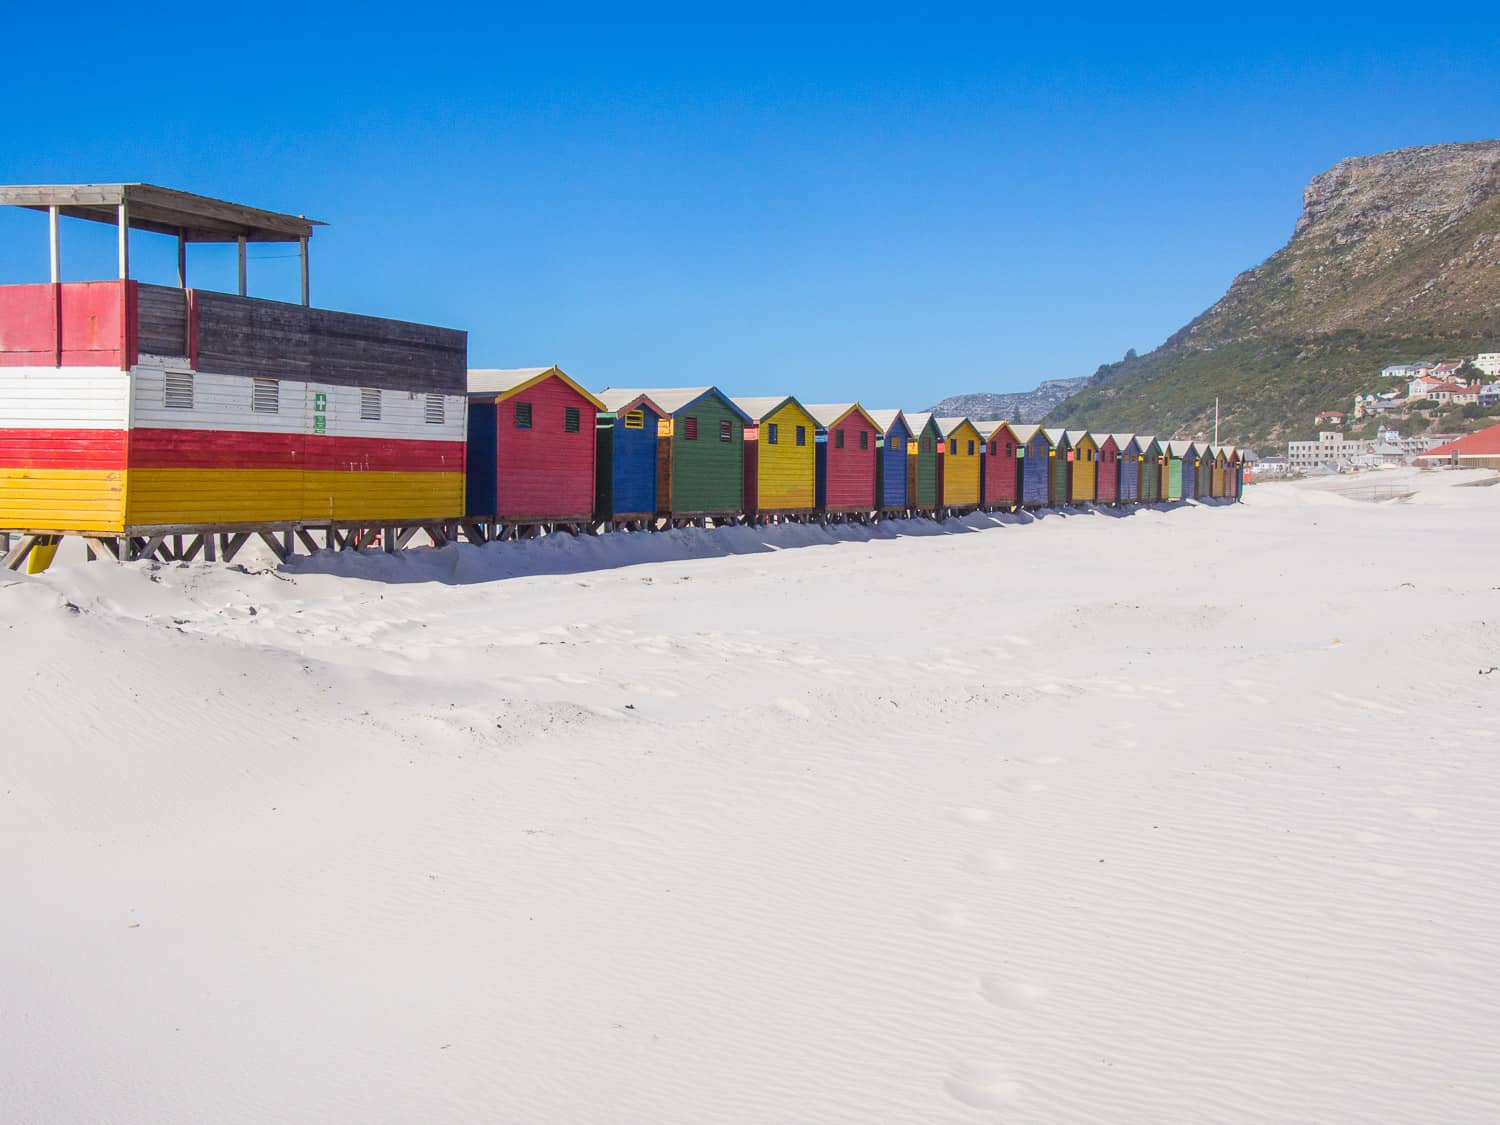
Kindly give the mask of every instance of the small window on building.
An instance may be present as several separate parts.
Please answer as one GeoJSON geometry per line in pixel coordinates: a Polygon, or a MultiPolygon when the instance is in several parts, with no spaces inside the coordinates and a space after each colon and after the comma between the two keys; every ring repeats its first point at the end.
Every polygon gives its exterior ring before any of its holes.
{"type": "Polygon", "coordinates": [[[531,430],[533,423],[533,408],[531,403],[525,402],[516,402],[514,410],[514,426],[518,429],[531,430]]]}
{"type": "Polygon", "coordinates": [[[958,444],[957,439],[950,439],[948,445],[948,454],[957,456],[957,448],[958,444]]]}
{"type": "Polygon", "coordinates": [[[381,421],[381,390],[372,388],[361,388],[360,420],[369,421],[381,421]]]}
{"type": "Polygon", "coordinates": [[[721,442],[728,443],[732,442],[734,434],[733,422],[726,420],[720,422],[719,438],[721,442]]]}
{"type": "Polygon", "coordinates": [[[775,445],[779,443],[779,425],[775,423],[771,423],[766,426],[768,444],[775,445]]]}
{"type": "Polygon", "coordinates": [[[975,452],[975,443],[972,439],[967,442],[967,450],[969,456],[974,456],[975,452]]]}
{"type": "Polygon", "coordinates": [[[802,426],[797,426],[795,436],[797,446],[805,446],[806,442],[806,427],[802,426]]]}
{"type": "Polygon", "coordinates": [[[696,441],[698,438],[698,421],[697,417],[688,417],[684,419],[684,439],[688,441],[696,441]]]}
{"type": "Polygon", "coordinates": [[[998,449],[998,442],[992,439],[989,443],[988,453],[991,457],[997,455],[998,449]]]}
{"type": "Polygon", "coordinates": [[[432,424],[441,425],[445,423],[445,401],[443,396],[439,394],[427,394],[424,412],[424,420],[426,424],[432,424]]]}
{"type": "Polygon", "coordinates": [[[624,417],[624,427],[627,429],[635,429],[639,430],[644,428],[644,411],[640,410],[628,411],[624,417]]]}
{"type": "Polygon", "coordinates": [[[575,407],[565,408],[564,430],[568,433],[580,433],[581,419],[580,409],[575,407]]]}
{"type": "Polygon", "coordinates": [[[260,413],[275,414],[279,413],[279,381],[272,379],[263,379],[257,378],[252,380],[252,413],[260,413]]]}
{"type": "Polygon", "coordinates": [[[192,373],[182,372],[166,372],[164,376],[164,391],[163,404],[165,408],[191,410],[194,406],[194,377],[192,373]]]}
{"type": "Polygon", "coordinates": [[[860,448],[866,451],[869,447],[869,438],[870,436],[869,431],[860,430],[860,448]]]}
{"type": "Polygon", "coordinates": [[[843,429],[839,429],[835,431],[835,447],[842,450],[845,446],[845,434],[843,429]]]}
{"type": "Polygon", "coordinates": [[[900,437],[893,437],[888,439],[889,445],[898,453],[905,453],[905,439],[900,437]]]}

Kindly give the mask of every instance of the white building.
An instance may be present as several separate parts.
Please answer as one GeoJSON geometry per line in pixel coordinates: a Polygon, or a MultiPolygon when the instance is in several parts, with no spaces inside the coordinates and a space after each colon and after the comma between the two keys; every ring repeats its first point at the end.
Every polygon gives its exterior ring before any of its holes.
{"type": "Polygon", "coordinates": [[[1413,363],[1388,365],[1381,370],[1382,377],[1410,380],[1430,372],[1436,364],[1429,362],[1417,362],[1413,363]]]}
{"type": "Polygon", "coordinates": [[[1479,401],[1481,405],[1489,406],[1500,402],[1500,382],[1483,385],[1479,393],[1479,401]]]}
{"type": "Polygon", "coordinates": [[[1486,376],[1490,378],[1500,378],[1500,352],[1480,353],[1473,361],[1474,365],[1486,376]]]}
{"type": "Polygon", "coordinates": [[[1364,457],[1373,451],[1374,443],[1367,441],[1346,441],[1343,434],[1339,432],[1324,431],[1319,433],[1316,441],[1288,442],[1288,467],[1294,471],[1306,471],[1321,467],[1336,468],[1353,463],[1356,458],[1364,457]]]}

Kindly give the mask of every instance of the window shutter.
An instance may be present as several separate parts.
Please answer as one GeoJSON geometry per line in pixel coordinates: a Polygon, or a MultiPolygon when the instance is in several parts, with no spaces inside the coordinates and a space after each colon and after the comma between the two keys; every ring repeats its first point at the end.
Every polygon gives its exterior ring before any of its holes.
{"type": "Polygon", "coordinates": [[[698,421],[697,417],[689,417],[685,419],[684,434],[685,440],[694,441],[698,440],[698,421]]]}
{"type": "Polygon", "coordinates": [[[425,423],[441,425],[445,423],[445,400],[441,394],[427,394],[425,403],[424,416],[425,423]]]}
{"type": "Polygon", "coordinates": [[[381,393],[380,389],[362,388],[360,392],[361,397],[360,418],[364,421],[381,421],[381,393]]]}
{"type": "Polygon", "coordinates": [[[178,372],[166,372],[164,376],[164,391],[163,404],[165,408],[191,410],[194,406],[194,378],[192,373],[178,372]]]}
{"type": "Polygon", "coordinates": [[[869,431],[860,430],[860,449],[865,450],[869,448],[869,431]]]}
{"type": "Polygon", "coordinates": [[[278,380],[257,378],[252,380],[252,412],[274,414],[279,413],[279,384],[278,380]]]}
{"type": "Polygon", "coordinates": [[[969,456],[973,456],[975,453],[975,444],[973,440],[969,440],[967,444],[967,451],[969,456]]]}
{"type": "Polygon", "coordinates": [[[835,447],[842,450],[845,446],[845,436],[843,428],[836,431],[836,438],[835,447]]]}
{"type": "Polygon", "coordinates": [[[720,422],[720,441],[727,443],[732,442],[733,436],[733,425],[731,421],[726,420],[720,422]]]}
{"type": "Polygon", "coordinates": [[[515,428],[528,430],[532,428],[533,416],[532,404],[528,402],[516,402],[514,413],[514,422],[515,428]]]}
{"type": "Polygon", "coordinates": [[[580,432],[581,420],[580,408],[573,407],[569,407],[565,409],[565,421],[564,430],[568,433],[576,433],[580,432]]]}
{"type": "Polygon", "coordinates": [[[796,428],[795,438],[796,437],[796,446],[805,446],[806,442],[806,427],[798,425],[796,428]]]}
{"type": "Polygon", "coordinates": [[[635,429],[639,430],[644,428],[644,412],[640,410],[635,410],[627,413],[624,419],[624,426],[628,429],[635,429]]]}
{"type": "Polygon", "coordinates": [[[767,440],[769,445],[775,445],[779,443],[779,424],[773,423],[767,424],[767,440]]]}

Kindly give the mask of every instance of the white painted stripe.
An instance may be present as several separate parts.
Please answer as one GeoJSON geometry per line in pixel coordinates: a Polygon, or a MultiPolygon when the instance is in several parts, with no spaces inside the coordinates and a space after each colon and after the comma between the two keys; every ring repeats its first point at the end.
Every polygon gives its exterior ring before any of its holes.
{"type": "Polygon", "coordinates": [[[126,429],[127,424],[130,377],[116,367],[0,367],[0,429],[126,429]]]}
{"type": "Polygon", "coordinates": [[[279,411],[275,414],[252,411],[253,378],[195,371],[193,409],[167,408],[164,401],[165,370],[141,367],[135,369],[132,400],[135,427],[210,431],[219,430],[271,433],[314,433],[319,393],[324,395],[325,432],[328,436],[438,441],[465,441],[467,398],[463,395],[445,395],[442,423],[427,422],[427,394],[419,392],[381,390],[379,421],[361,419],[361,388],[279,380],[279,411]]]}

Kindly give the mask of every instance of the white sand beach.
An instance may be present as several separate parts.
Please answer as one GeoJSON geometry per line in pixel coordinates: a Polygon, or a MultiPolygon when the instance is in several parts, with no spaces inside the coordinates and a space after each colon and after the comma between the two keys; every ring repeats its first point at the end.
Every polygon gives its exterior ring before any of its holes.
{"type": "Polygon", "coordinates": [[[664,1125],[834,1123],[1493,1122],[1500,1119],[1500,879],[1500,489],[1485,472],[1395,472],[1248,487],[1245,504],[831,531],[813,527],[618,536],[242,564],[70,564],[0,583],[0,1121],[15,1123],[513,1122],[664,1125]]]}

